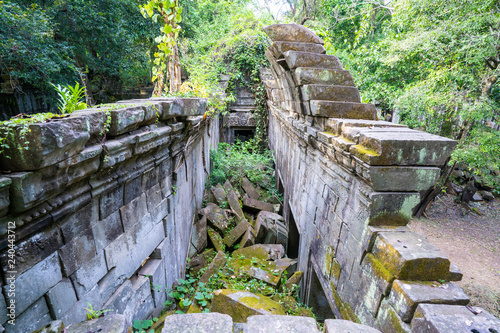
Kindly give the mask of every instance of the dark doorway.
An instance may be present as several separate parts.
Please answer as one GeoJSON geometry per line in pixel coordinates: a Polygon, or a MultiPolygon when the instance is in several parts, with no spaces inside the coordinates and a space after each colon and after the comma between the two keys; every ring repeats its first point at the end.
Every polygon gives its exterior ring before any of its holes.
{"type": "Polygon", "coordinates": [[[300,235],[294,218],[293,214],[290,210],[288,216],[288,231],[287,252],[287,256],[294,259],[298,258],[300,241],[300,235]]]}
{"type": "Polygon", "coordinates": [[[314,268],[310,264],[309,277],[309,288],[306,296],[307,298],[307,305],[313,309],[313,313],[315,314],[318,321],[322,322],[326,319],[331,319],[335,318],[327,298],[314,268]]]}
{"type": "Polygon", "coordinates": [[[254,130],[250,129],[235,129],[234,132],[234,137],[235,141],[238,140],[244,142],[249,140],[253,138],[254,136],[254,130]]]}

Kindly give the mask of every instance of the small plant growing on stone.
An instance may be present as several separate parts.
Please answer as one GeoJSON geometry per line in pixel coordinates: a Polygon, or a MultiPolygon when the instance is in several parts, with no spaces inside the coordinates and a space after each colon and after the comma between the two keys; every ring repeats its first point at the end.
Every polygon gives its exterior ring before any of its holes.
{"type": "Polygon", "coordinates": [[[87,303],[89,307],[84,309],[87,311],[86,316],[86,320],[91,320],[99,318],[104,315],[104,313],[111,311],[113,311],[112,309],[108,309],[104,310],[105,309],[96,310],[92,308],[94,307],[90,304],[92,303],[87,302],[87,303]]]}
{"type": "MultiPolygon", "coordinates": [[[[145,331],[150,328],[152,328],[151,327],[155,321],[154,319],[152,320],[134,320],[132,328],[138,331],[134,331],[134,333],[154,333],[154,329],[152,329],[148,331],[145,331]]],[[[155,318],[156,320],[157,322],[157,318],[155,318]]]]}

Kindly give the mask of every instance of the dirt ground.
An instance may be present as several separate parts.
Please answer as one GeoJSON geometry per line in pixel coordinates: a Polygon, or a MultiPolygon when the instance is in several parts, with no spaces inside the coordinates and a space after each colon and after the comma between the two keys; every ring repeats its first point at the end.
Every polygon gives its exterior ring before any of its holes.
{"type": "Polygon", "coordinates": [[[415,219],[408,225],[411,229],[426,236],[428,240],[440,248],[463,273],[463,280],[457,283],[464,289],[471,299],[472,305],[483,307],[500,318],[500,198],[488,203],[484,202],[472,204],[482,215],[469,212],[453,202],[453,198],[445,194],[437,199],[426,213],[428,218],[415,219]]]}

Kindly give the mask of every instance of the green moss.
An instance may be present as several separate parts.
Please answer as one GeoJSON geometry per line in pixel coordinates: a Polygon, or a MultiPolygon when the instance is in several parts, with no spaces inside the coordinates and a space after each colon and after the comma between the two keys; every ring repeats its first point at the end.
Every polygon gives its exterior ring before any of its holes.
{"type": "Polygon", "coordinates": [[[384,267],[380,261],[376,259],[372,253],[368,253],[365,257],[365,261],[366,260],[368,265],[370,265],[372,269],[376,276],[382,279],[391,283],[395,278],[393,274],[392,274],[384,267]]]}
{"type": "Polygon", "coordinates": [[[360,145],[356,145],[350,148],[354,149],[357,153],[358,153],[361,155],[366,155],[370,157],[374,157],[381,156],[375,150],[369,149],[360,145]]]}
{"type": "Polygon", "coordinates": [[[384,211],[378,213],[374,216],[370,218],[369,223],[370,226],[406,226],[412,217],[407,215],[399,212],[395,213],[384,211]]]}

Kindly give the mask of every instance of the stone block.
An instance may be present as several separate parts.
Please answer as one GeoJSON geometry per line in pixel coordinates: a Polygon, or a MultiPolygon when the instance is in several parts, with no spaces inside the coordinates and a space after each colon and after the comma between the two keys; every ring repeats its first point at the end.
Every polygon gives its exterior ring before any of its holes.
{"type": "Polygon", "coordinates": [[[375,128],[373,129],[359,129],[356,135],[359,135],[358,144],[350,148],[351,153],[370,165],[396,165],[403,166],[408,165],[431,166],[441,166],[445,163],[455,147],[457,143],[456,141],[446,138],[415,130],[390,128],[388,129],[375,128]]]}
{"type": "Polygon", "coordinates": [[[210,263],[208,267],[202,276],[200,277],[199,282],[204,282],[204,283],[208,282],[209,278],[214,274],[226,263],[227,259],[223,251],[218,251],[217,255],[214,258],[210,263]]]}
{"type": "Polygon", "coordinates": [[[84,179],[89,176],[95,173],[99,168],[101,164],[101,155],[103,150],[102,146],[96,145],[87,148],[81,152],[72,157],[64,162],[69,164],[68,173],[68,184],[72,184],[84,179]]]}
{"type": "Polygon", "coordinates": [[[225,289],[215,291],[210,310],[211,311],[230,315],[233,319],[234,322],[246,322],[248,317],[255,315],[286,315],[281,305],[268,297],[246,291],[241,291],[225,289]]]}
{"type": "Polygon", "coordinates": [[[369,210],[370,214],[369,219],[369,226],[406,226],[411,218],[413,208],[419,204],[420,200],[420,193],[404,192],[374,192],[369,194],[369,198],[372,200],[369,210]]]}
{"type": "Polygon", "coordinates": [[[0,292],[0,323],[4,323],[9,319],[8,315],[7,304],[5,300],[5,298],[2,292],[0,292]]]}
{"type": "Polygon", "coordinates": [[[79,298],[82,297],[86,294],[106,275],[108,271],[104,255],[104,251],[99,251],[97,255],[92,258],[88,260],[77,270],[70,276],[72,280],[76,291],[79,298]]]}
{"type": "Polygon", "coordinates": [[[242,222],[245,218],[245,216],[241,207],[240,202],[238,199],[238,196],[235,191],[236,190],[232,189],[228,192],[227,199],[230,207],[233,212],[238,218],[242,222]]]}
{"type": "Polygon", "coordinates": [[[468,305],[469,299],[460,287],[452,283],[445,283],[441,284],[437,282],[418,282],[395,280],[389,298],[389,302],[402,320],[409,323],[413,317],[415,311],[418,305],[424,303],[458,305],[468,305]]]}
{"type": "Polygon", "coordinates": [[[122,234],[107,246],[104,250],[105,252],[106,262],[109,270],[119,264],[122,259],[126,257],[130,250],[134,247],[135,243],[135,236],[134,229],[130,229],[122,234]]]}
{"type": "Polygon", "coordinates": [[[329,119],[326,126],[326,129],[337,135],[343,134],[345,132],[349,132],[350,129],[355,128],[361,127],[378,128],[393,128],[406,129],[407,127],[406,125],[398,124],[390,122],[378,120],[379,121],[373,120],[349,119],[329,119]]]}
{"type": "Polygon", "coordinates": [[[447,278],[450,266],[450,261],[437,247],[429,242],[421,235],[411,232],[380,232],[372,250],[375,258],[379,260],[385,268],[398,279],[403,280],[433,281],[447,278]]]}
{"type": "Polygon", "coordinates": [[[82,232],[81,236],[72,239],[65,245],[59,250],[59,255],[61,259],[62,265],[66,276],[69,276],[91,258],[95,256],[96,248],[93,234],[90,228],[82,232]]]}
{"type": "Polygon", "coordinates": [[[126,161],[130,160],[133,155],[133,152],[135,140],[134,136],[128,135],[130,136],[125,136],[118,139],[112,140],[107,140],[103,145],[105,153],[105,157],[102,162],[101,168],[105,169],[117,166],[126,161]]]}
{"type": "MultiPolygon", "coordinates": [[[[147,210],[146,198],[146,194],[142,194],[142,195],[136,198],[126,205],[119,209],[122,223],[125,231],[131,228],[137,223],[142,223],[146,218],[146,216],[150,217],[147,210]]],[[[148,221],[144,221],[146,224],[148,221]]]]}
{"type": "Polygon", "coordinates": [[[69,333],[95,332],[118,333],[126,333],[128,329],[128,325],[125,316],[118,314],[107,314],[106,316],[93,320],[79,323],[68,326],[66,330],[69,333]]]}
{"type": "Polygon", "coordinates": [[[260,194],[254,186],[248,179],[249,178],[244,177],[242,181],[242,187],[246,193],[248,197],[252,198],[253,199],[258,200],[260,196],[260,194]]]}
{"type": "Polygon", "coordinates": [[[75,291],[71,282],[69,279],[64,279],[57,284],[47,292],[46,297],[51,313],[53,318],[57,319],[61,319],[65,312],[73,306],[77,301],[77,297],[75,291]]]}
{"type": "Polygon", "coordinates": [[[109,216],[112,213],[118,210],[123,204],[123,186],[119,186],[101,195],[100,200],[100,219],[102,220],[109,216]]]}
{"type": "Polygon", "coordinates": [[[298,42],[305,43],[324,44],[323,40],[317,36],[314,32],[307,28],[302,25],[294,24],[273,24],[263,28],[264,31],[269,37],[273,42],[279,41],[290,42],[298,42]]]}
{"type": "Polygon", "coordinates": [[[201,115],[205,113],[207,105],[207,99],[203,98],[166,98],[161,97],[157,98],[151,98],[152,101],[168,102],[172,103],[171,107],[163,110],[162,118],[165,119],[178,116],[184,116],[182,117],[201,115]]]}
{"type": "Polygon", "coordinates": [[[417,167],[391,166],[377,167],[373,166],[368,169],[369,175],[369,179],[372,183],[374,190],[378,192],[417,192],[429,189],[432,186],[437,183],[441,170],[440,168],[426,167],[417,167]]]}
{"type": "MultiPolygon", "coordinates": [[[[26,239],[15,244],[15,263],[17,274],[21,274],[29,269],[52,254],[61,247],[63,246],[63,242],[61,234],[57,227],[53,227],[42,231],[33,236],[26,239]]],[[[7,250],[0,255],[0,262],[4,276],[7,276],[7,271],[10,271],[8,263],[9,255],[7,250]]]]}
{"type": "Polygon", "coordinates": [[[125,133],[130,132],[138,128],[145,118],[145,111],[142,107],[134,106],[129,107],[114,109],[109,110],[111,116],[111,120],[110,127],[107,133],[108,136],[113,137],[125,133]]]}
{"type": "Polygon", "coordinates": [[[99,220],[93,224],[91,228],[93,233],[96,246],[96,251],[99,252],[109,245],[113,241],[119,236],[123,233],[123,228],[121,219],[119,211],[116,211],[103,220],[99,220]]]}
{"type": "Polygon", "coordinates": [[[218,183],[217,187],[211,187],[211,191],[216,200],[218,205],[220,206],[224,206],[226,203],[227,199],[226,197],[226,193],[222,186],[219,184],[218,183]]]}
{"type": "Polygon", "coordinates": [[[204,216],[198,222],[194,224],[193,229],[191,235],[191,243],[194,247],[196,249],[196,253],[200,253],[201,252],[206,248],[207,244],[207,220],[205,216],[204,216]]]}
{"type": "Polygon", "coordinates": [[[132,296],[134,291],[132,285],[131,281],[127,279],[118,288],[106,302],[103,306],[105,309],[109,309],[118,314],[124,314],[130,299],[132,296]]]}
{"type": "Polygon", "coordinates": [[[241,249],[242,248],[251,246],[255,244],[255,240],[254,231],[252,227],[249,227],[243,236],[239,244],[241,249]]]}
{"type": "Polygon", "coordinates": [[[165,268],[162,260],[154,259],[149,259],[144,265],[139,272],[139,275],[147,277],[152,290],[152,294],[154,302],[154,307],[161,308],[166,299],[165,288],[166,283],[165,268]]]}
{"type": "Polygon", "coordinates": [[[364,325],[352,322],[352,321],[337,319],[327,319],[324,323],[324,333],[381,333],[380,331],[371,327],[364,325]]]}
{"type": "Polygon", "coordinates": [[[420,304],[417,309],[411,324],[412,326],[412,333],[434,333],[457,332],[496,332],[500,331],[500,320],[491,314],[479,308],[475,307],[472,309],[479,313],[475,314],[464,306],[452,305],[426,304],[420,304]]]}
{"type": "Polygon", "coordinates": [[[99,289],[96,285],[92,290],[79,299],[72,307],[68,309],[61,319],[66,325],[69,325],[81,322],[85,320],[87,311],[86,308],[89,308],[89,303],[91,304],[94,310],[98,310],[102,309],[102,303],[101,296],[99,293],[99,289]]]}
{"type": "Polygon", "coordinates": [[[223,184],[223,186],[227,194],[228,192],[228,194],[232,191],[234,191],[238,199],[242,197],[241,196],[239,192],[233,188],[233,187],[229,180],[225,180],[227,181],[223,184]]]}
{"type": "Polygon", "coordinates": [[[197,314],[181,314],[183,315],[175,314],[165,318],[164,326],[161,333],[233,333],[233,321],[231,317],[227,315],[218,313],[201,313],[197,314]]]}
{"type": "Polygon", "coordinates": [[[10,196],[9,192],[12,181],[10,178],[2,177],[0,177],[0,217],[1,217],[5,216],[8,212],[9,207],[10,203],[10,196]]]}
{"type": "Polygon", "coordinates": [[[228,225],[228,220],[226,215],[223,209],[212,203],[209,203],[207,206],[200,211],[202,215],[205,215],[208,221],[218,230],[222,232],[223,232],[227,229],[228,225]]]}
{"type": "Polygon", "coordinates": [[[355,85],[351,75],[349,71],[337,69],[326,69],[314,68],[300,67],[296,69],[295,68],[294,77],[297,85],[301,86],[306,85],[316,84],[327,85],[350,86],[354,87],[355,85]]]}
{"type": "Polygon", "coordinates": [[[243,199],[243,205],[248,208],[256,210],[260,210],[269,212],[274,213],[275,210],[273,205],[265,202],[253,199],[247,196],[246,195],[243,199]]]}
{"type": "Polygon", "coordinates": [[[335,101],[310,100],[310,105],[311,115],[315,116],[331,118],[339,118],[360,119],[377,120],[377,112],[375,106],[372,104],[348,102],[335,101]]]}
{"type": "Polygon", "coordinates": [[[246,220],[243,220],[229,233],[223,238],[223,242],[229,247],[233,246],[245,233],[251,226],[246,220]]]}
{"type": "Polygon", "coordinates": [[[45,299],[43,297],[39,299],[27,309],[23,312],[18,315],[15,321],[15,326],[8,323],[5,324],[6,332],[11,333],[20,333],[33,332],[33,331],[41,328],[52,321],[45,299]]]}
{"type": "Polygon", "coordinates": [[[314,84],[310,85],[304,85],[301,87],[302,97],[302,101],[318,100],[319,101],[334,101],[351,102],[360,103],[361,101],[359,91],[356,87],[343,86],[335,85],[325,85],[314,84]]]}
{"type": "Polygon", "coordinates": [[[288,51],[283,54],[289,69],[294,69],[299,67],[318,68],[341,69],[343,68],[339,60],[336,56],[315,53],[295,51],[288,51]]]}
{"type": "Polygon", "coordinates": [[[268,315],[256,315],[247,318],[247,323],[244,333],[259,333],[276,332],[299,333],[307,332],[308,333],[321,333],[318,329],[314,318],[298,316],[268,315]]]}
{"type": "MultiPolygon", "coordinates": [[[[44,326],[39,330],[36,331],[36,333],[64,333],[66,332],[64,323],[60,320],[54,320],[56,321],[52,321],[44,326]]],[[[1,328],[0,332],[2,332],[1,328]]]]}
{"type": "Polygon", "coordinates": [[[450,271],[447,279],[445,280],[450,281],[461,281],[463,276],[462,272],[460,270],[455,264],[451,263],[450,266],[450,271]]]}
{"type": "Polygon", "coordinates": [[[244,248],[240,248],[233,252],[233,257],[238,256],[242,256],[248,259],[250,259],[254,257],[258,259],[269,260],[275,260],[283,258],[285,254],[284,246],[280,244],[256,244],[249,247],[244,248]]]}
{"type": "MultiPolygon", "coordinates": [[[[16,281],[16,308],[16,313],[21,313],[34,303],[50,289],[62,280],[62,275],[57,253],[54,253],[22,274],[17,276],[16,281]]],[[[5,295],[8,295],[8,285],[3,286],[5,295]]],[[[4,277],[9,281],[10,276],[8,275],[4,277]]]]}
{"type": "Polygon", "coordinates": [[[132,180],[126,183],[124,187],[124,205],[128,204],[130,202],[142,194],[142,181],[141,177],[137,177],[132,180]]]}
{"type": "Polygon", "coordinates": [[[413,332],[409,324],[403,322],[394,309],[390,305],[387,299],[382,300],[380,308],[378,312],[376,322],[380,328],[381,331],[385,333],[408,333],[413,332]]]}
{"type": "Polygon", "coordinates": [[[9,170],[13,172],[20,171],[29,171],[38,170],[62,161],[82,151],[90,137],[88,125],[86,121],[83,117],[75,117],[73,118],[65,118],[54,121],[30,124],[28,133],[21,135],[23,127],[19,126],[14,129],[12,134],[7,136],[5,144],[9,146],[4,148],[4,153],[0,155],[0,168],[3,170],[9,170]],[[25,142],[29,142],[26,149],[25,142]]]}
{"type": "MultiPolygon", "coordinates": [[[[295,42],[289,42],[277,41],[272,43],[272,44],[268,49],[276,59],[282,58],[284,53],[288,51],[298,51],[322,54],[326,53],[325,48],[320,44],[311,43],[295,42]]],[[[276,86],[272,89],[280,88],[276,86]]]]}

